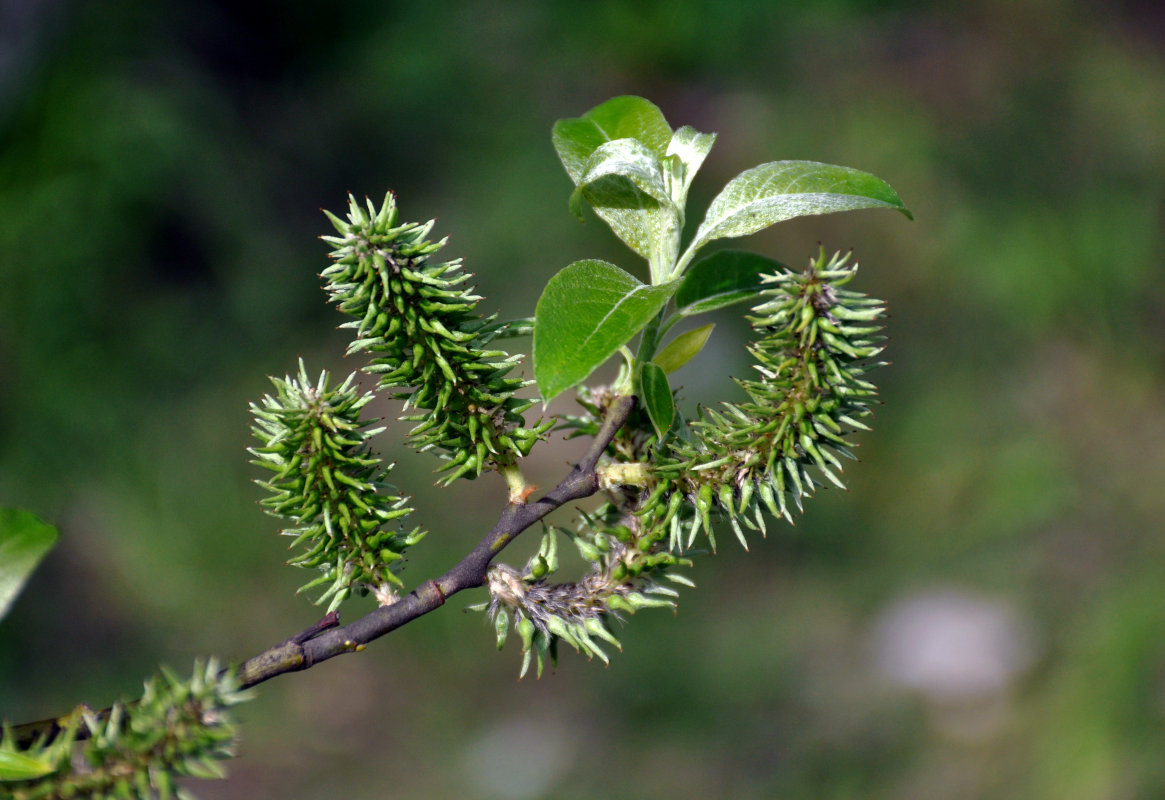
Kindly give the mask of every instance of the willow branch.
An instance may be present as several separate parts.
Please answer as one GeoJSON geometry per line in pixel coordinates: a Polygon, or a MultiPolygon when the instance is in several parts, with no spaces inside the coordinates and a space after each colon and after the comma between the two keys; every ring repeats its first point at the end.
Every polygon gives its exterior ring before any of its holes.
{"type": "MultiPolygon", "coordinates": [[[[461,591],[484,585],[488,569],[494,558],[522,532],[564,504],[596,494],[599,486],[595,467],[607,447],[626,422],[635,402],[633,396],[621,396],[613,400],[595,437],[583,457],[553,489],[534,502],[508,502],[491,531],[456,565],[438,578],[428,580],[393,604],[381,607],[345,626],[337,626],[339,616],[332,613],[307,629],[243,662],[236,670],[242,689],[254,686],[282,674],[304,670],[338,655],[360,651],[370,642],[442,606],[449,597],[461,591]]],[[[60,718],[13,726],[12,731],[18,744],[25,747],[41,735],[54,736],[60,729],[60,718]]]]}
{"type": "Polygon", "coordinates": [[[242,687],[253,686],[283,673],[306,669],[332,657],[360,650],[368,643],[441,606],[451,596],[463,590],[481,586],[485,583],[487,571],[494,558],[523,531],[565,503],[592,495],[599,489],[595,469],[597,462],[620,428],[625,424],[634,404],[634,397],[618,397],[609,408],[601,427],[584,456],[561,482],[544,496],[532,502],[507,504],[494,527],[469,554],[442,576],[427,581],[393,604],[381,607],[347,625],[327,630],[302,642],[289,640],[244,662],[237,670],[242,687]]]}

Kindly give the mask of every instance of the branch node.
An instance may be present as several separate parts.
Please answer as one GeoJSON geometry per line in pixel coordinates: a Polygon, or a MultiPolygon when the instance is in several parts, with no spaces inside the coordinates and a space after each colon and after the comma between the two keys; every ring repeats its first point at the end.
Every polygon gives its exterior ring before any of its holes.
{"type": "Polygon", "coordinates": [[[289,643],[302,644],[314,638],[327,630],[335,627],[339,625],[340,617],[337,611],[330,611],[323,618],[313,625],[288,640],[289,643]]]}
{"type": "Polygon", "coordinates": [[[434,597],[436,601],[436,605],[443,605],[446,601],[446,594],[435,580],[429,579],[417,589],[418,598],[423,599],[420,595],[427,594],[434,597]]]}

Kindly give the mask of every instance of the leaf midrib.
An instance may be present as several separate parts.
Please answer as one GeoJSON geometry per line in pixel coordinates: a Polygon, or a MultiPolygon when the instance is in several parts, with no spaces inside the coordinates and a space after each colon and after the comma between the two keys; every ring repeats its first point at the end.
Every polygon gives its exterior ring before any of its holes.
{"type": "Polygon", "coordinates": [[[597,324],[594,329],[584,340],[580,346],[581,351],[603,327],[607,320],[621,307],[623,303],[629,300],[636,292],[650,288],[645,284],[640,284],[627,293],[623,295],[620,299],[604,316],[597,324]]]}

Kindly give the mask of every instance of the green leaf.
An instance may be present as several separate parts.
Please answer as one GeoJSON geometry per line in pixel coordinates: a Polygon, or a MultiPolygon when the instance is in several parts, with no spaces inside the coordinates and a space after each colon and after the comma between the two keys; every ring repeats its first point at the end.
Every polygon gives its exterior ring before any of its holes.
{"type": "Polygon", "coordinates": [[[675,296],[677,309],[680,314],[687,316],[707,312],[756,297],[762,289],[761,275],[786,272],[788,268],[780,262],[752,252],[721,249],[698,260],[686,271],[675,296]]]}
{"type": "MultiPolygon", "coordinates": [[[[605,144],[628,139],[635,140],[662,165],[672,134],[671,129],[659,108],[642,97],[622,96],[607,101],[577,118],[559,120],[554,126],[552,138],[561,161],[576,186],[583,185],[593,155],[605,144]]],[[[625,179],[607,177],[599,179],[603,186],[591,186],[587,191],[588,200],[593,192],[602,195],[607,199],[595,206],[596,214],[634,251],[652,265],[654,283],[661,283],[665,276],[659,273],[669,270],[678,252],[678,214],[670,205],[670,200],[661,200],[625,179]],[[675,227],[674,235],[664,235],[675,227]]],[[[581,219],[580,192],[571,195],[571,211],[581,219]]]]}
{"type": "Polygon", "coordinates": [[[674,418],[674,399],[664,369],[652,362],[644,362],[641,367],[640,384],[640,392],[642,401],[659,439],[663,438],[671,426],[674,418]]]}
{"type": "Polygon", "coordinates": [[[584,190],[588,201],[595,207],[609,207],[623,208],[634,207],[623,198],[626,191],[618,193],[615,198],[616,202],[610,202],[602,193],[591,186],[605,177],[619,178],[653,199],[659,204],[669,204],[671,200],[664,181],[660,157],[636,139],[625,138],[606,143],[597,148],[589,159],[585,173],[579,183],[579,188],[584,190]]]}
{"type": "Polygon", "coordinates": [[[43,759],[8,750],[0,750],[0,781],[16,781],[29,780],[42,777],[53,772],[55,768],[52,764],[43,759]]]}
{"type": "Polygon", "coordinates": [[[703,349],[715,325],[709,324],[686,332],[678,336],[657,352],[651,360],[667,373],[674,372],[682,367],[703,349]]]}
{"type": "Polygon", "coordinates": [[[745,171],[729,182],[711,204],[681,264],[685,263],[706,243],[715,239],[745,236],[782,221],[802,216],[876,207],[893,208],[912,218],[895,191],[885,182],[871,174],[850,168],[807,161],[780,161],[763,164],[745,171]]]}
{"type": "Polygon", "coordinates": [[[592,153],[604,143],[627,138],[637,139],[660,157],[664,156],[672,134],[670,127],[659,108],[644,98],[633,96],[622,96],[608,100],[577,118],[561,119],[554,125],[552,137],[555,148],[571,179],[577,184],[581,181],[592,153]]]}
{"type": "Polygon", "coordinates": [[[618,267],[600,260],[589,259],[572,263],[551,278],[537,303],[533,339],[534,378],[545,402],[582,381],[646,325],[668,301],[676,289],[678,281],[649,287],[618,267]]]}
{"type": "Polygon", "coordinates": [[[679,183],[678,192],[672,196],[677,205],[682,205],[694,177],[711,149],[716,139],[716,133],[707,134],[696,131],[693,127],[685,125],[675,131],[667,149],[667,156],[676,156],[683,166],[682,179],[679,183]]]}
{"type": "Polygon", "coordinates": [[[36,566],[56,542],[58,535],[57,530],[28,512],[10,508],[0,508],[0,619],[4,616],[36,566]]]}
{"type": "MultiPolygon", "coordinates": [[[[570,202],[571,210],[577,216],[581,215],[580,196],[585,198],[599,216],[623,242],[639,255],[652,262],[654,253],[664,242],[672,242],[678,237],[668,234],[679,227],[678,215],[666,186],[660,156],[637,140],[626,138],[602,144],[593,152],[570,202]]],[[[674,260],[677,248],[673,242],[671,253],[658,253],[658,258],[674,260]]]]}

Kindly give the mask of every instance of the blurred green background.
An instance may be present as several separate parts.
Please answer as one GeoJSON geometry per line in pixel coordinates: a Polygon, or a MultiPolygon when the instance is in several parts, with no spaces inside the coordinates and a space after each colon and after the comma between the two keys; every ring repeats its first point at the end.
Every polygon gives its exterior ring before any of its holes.
{"type": "MultiPolygon", "coordinates": [[[[248,405],[303,355],[312,369],[354,370],[315,277],[325,263],[323,207],[340,210],[347,192],[379,198],[392,187],[407,219],[439,218],[436,231],[476,275],[485,310],[526,317],[549,276],[575,258],[602,257],[644,272],[595,218],[580,226],[566,210],[570,186],[549,142],[550,125],[620,93],[650,97],[672,121],[721,135],[693,190],[694,217],[729,177],[764,160],[811,159],[859,167],[889,180],[917,216],[864,212],[788,223],[739,243],[799,266],[818,248],[854,249],[863,266],[858,287],[889,300],[890,366],[878,376],[885,402],[848,476],[849,492],[822,491],[795,527],[776,526],[745,555],[726,534],[719,555],[698,560],[677,614],[643,612],[619,633],[626,647],[607,669],[566,652],[555,675],[518,682],[515,645],[499,655],[480,616],[460,614],[468,596],[353,655],[268,683],[242,712],[245,739],[228,781],[191,784],[202,798],[458,796],[468,798],[1165,798],[1165,292],[1160,288],[1165,171],[1165,15],[1158,3],[976,0],[958,4],[832,0],[828,2],[288,3],[8,0],[0,4],[0,503],[28,508],[61,527],[62,540],[0,628],[0,715],[19,722],[134,693],[159,660],[185,671],[195,654],[247,657],[312,623],[319,611],[300,598],[275,521],[261,515],[247,463],[248,405]]],[[[416,521],[434,530],[404,572],[410,585],[447,568],[493,524],[504,493],[496,476],[435,491],[430,461],[385,440],[397,483],[416,496],[416,521]]],[[[723,314],[710,356],[677,374],[691,402],[734,396],[726,375],[746,373],[745,325],[723,314]]],[[[579,446],[547,446],[529,468],[537,484],[553,485],[579,446]]],[[[516,544],[506,560],[523,563],[532,541],[516,544]]]]}

